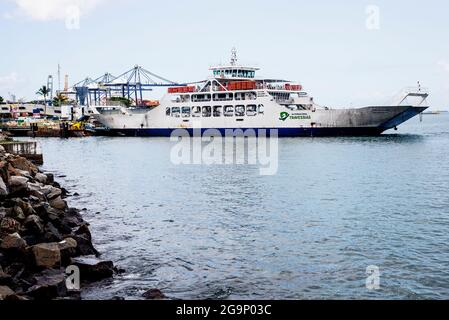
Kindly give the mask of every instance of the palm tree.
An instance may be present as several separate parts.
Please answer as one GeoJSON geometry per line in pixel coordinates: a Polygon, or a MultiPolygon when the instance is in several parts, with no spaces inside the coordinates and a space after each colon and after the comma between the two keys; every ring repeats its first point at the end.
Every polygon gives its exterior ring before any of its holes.
{"type": "Polygon", "coordinates": [[[68,97],[66,95],[59,93],[57,93],[53,100],[53,105],[56,106],[60,106],[68,101],[68,97]]]}
{"type": "Polygon", "coordinates": [[[47,95],[50,94],[50,90],[44,85],[35,93],[38,95],[40,95],[44,97],[44,104],[45,106],[44,111],[46,116],[47,112],[47,95]]]}

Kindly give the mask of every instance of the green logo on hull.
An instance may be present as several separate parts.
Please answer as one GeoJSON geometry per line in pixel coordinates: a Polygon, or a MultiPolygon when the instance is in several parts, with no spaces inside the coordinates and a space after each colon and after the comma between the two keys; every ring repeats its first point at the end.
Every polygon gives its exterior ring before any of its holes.
{"type": "Polygon", "coordinates": [[[284,121],[285,121],[289,118],[290,114],[287,112],[282,112],[281,111],[279,120],[284,121]]]}

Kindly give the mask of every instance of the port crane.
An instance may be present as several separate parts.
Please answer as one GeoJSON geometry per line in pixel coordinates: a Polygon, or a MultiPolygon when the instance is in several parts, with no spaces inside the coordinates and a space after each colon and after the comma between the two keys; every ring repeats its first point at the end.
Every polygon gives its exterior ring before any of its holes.
{"type": "Polygon", "coordinates": [[[142,104],[144,100],[144,92],[152,91],[156,87],[186,86],[187,84],[178,83],[167,79],[152,72],[138,65],[118,76],[115,76],[108,72],[97,78],[93,79],[89,77],[73,85],[71,89],[65,94],[75,94],[78,105],[99,105],[103,102],[113,97],[118,97],[125,98],[133,102],[138,106],[142,104]]]}

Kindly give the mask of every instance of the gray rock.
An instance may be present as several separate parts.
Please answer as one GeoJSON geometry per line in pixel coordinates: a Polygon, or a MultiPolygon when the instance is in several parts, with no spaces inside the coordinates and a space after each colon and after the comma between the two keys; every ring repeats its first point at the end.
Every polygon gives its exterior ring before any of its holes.
{"type": "Polygon", "coordinates": [[[35,276],[35,285],[28,289],[26,294],[35,299],[40,300],[49,300],[54,299],[58,297],[63,297],[67,295],[67,289],[65,281],[65,273],[61,270],[46,270],[41,273],[35,276]]]}
{"type": "Polygon", "coordinates": [[[40,173],[36,173],[35,178],[38,182],[45,184],[47,181],[47,175],[40,173]]]}
{"type": "Polygon", "coordinates": [[[9,185],[12,193],[14,193],[27,190],[28,185],[27,184],[29,180],[28,178],[20,176],[11,176],[9,181],[9,185]]]}
{"type": "Polygon", "coordinates": [[[49,200],[51,200],[61,196],[62,194],[62,190],[58,188],[52,187],[51,188],[51,189],[49,193],[47,194],[46,195],[49,200]]]}
{"type": "Polygon", "coordinates": [[[50,206],[56,209],[62,210],[66,209],[67,205],[65,201],[60,197],[62,196],[57,196],[59,197],[53,198],[53,199],[49,201],[50,206]]]}
{"type": "Polygon", "coordinates": [[[30,231],[36,234],[42,234],[44,231],[43,222],[41,218],[39,216],[35,215],[31,215],[27,217],[24,222],[24,226],[30,231]]]}
{"type": "Polygon", "coordinates": [[[107,278],[113,277],[114,271],[113,272],[114,264],[110,261],[106,261],[100,260],[93,256],[86,257],[72,258],[71,263],[79,267],[81,275],[83,280],[92,281],[98,281],[107,278]]]}
{"type": "Polygon", "coordinates": [[[45,238],[50,242],[58,242],[62,241],[63,238],[61,234],[57,228],[50,222],[48,222],[45,227],[45,238]]]}
{"type": "Polygon", "coordinates": [[[45,173],[45,174],[47,177],[47,183],[51,184],[54,183],[54,175],[51,173],[45,173]]]}

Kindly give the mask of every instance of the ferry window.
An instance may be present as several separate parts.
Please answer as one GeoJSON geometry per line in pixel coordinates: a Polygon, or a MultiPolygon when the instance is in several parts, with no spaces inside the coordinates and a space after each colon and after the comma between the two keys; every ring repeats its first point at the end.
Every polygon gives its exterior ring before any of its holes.
{"type": "Polygon", "coordinates": [[[201,107],[197,106],[199,107],[192,107],[192,117],[201,117],[201,107]]]}
{"type": "Polygon", "coordinates": [[[249,92],[245,94],[245,99],[243,100],[247,99],[245,100],[255,100],[257,99],[257,95],[256,92],[249,92]]]}
{"type": "Polygon", "coordinates": [[[233,99],[233,94],[231,93],[224,93],[222,94],[214,94],[213,96],[213,100],[216,101],[232,101],[233,99]]]}
{"type": "Polygon", "coordinates": [[[232,73],[232,77],[236,77],[237,75],[237,70],[233,70],[232,73]]]}
{"type": "Polygon", "coordinates": [[[235,107],[235,116],[240,117],[246,116],[245,115],[245,107],[241,105],[239,105],[235,107]]]}
{"type": "Polygon", "coordinates": [[[209,94],[203,94],[201,95],[193,95],[192,97],[192,101],[195,102],[207,102],[211,100],[211,95],[209,94]]]}
{"type": "Polygon", "coordinates": [[[180,108],[178,107],[173,107],[172,110],[172,116],[176,118],[179,118],[180,116],[180,108]]]}
{"type": "Polygon", "coordinates": [[[234,113],[234,107],[232,106],[225,106],[224,109],[224,113],[225,117],[233,117],[234,113]]]}
{"type": "Polygon", "coordinates": [[[213,111],[213,116],[216,117],[221,117],[222,113],[222,106],[214,106],[213,111]]]}
{"type": "Polygon", "coordinates": [[[247,110],[246,112],[247,116],[256,116],[257,114],[257,106],[255,105],[249,105],[247,106],[247,110]]]}
{"type": "Polygon", "coordinates": [[[202,116],[205,117],[211,117],[211,108],[210,106],[206,106],[202,108],[202,116]]]}
{"type": "Polygon", "coordinates": [[[260,114],[264,114],[264,105],[262,104],[261,103],[258,107],[258,113],[260,114]]]}
{"type": "Polygon", "coordinates": [[[183,118],[187,118],[190,117],[191,113],[191,108],[189,107],[183,107],[182,110],[182,116],[183,118]]]}
{"type": "Polygon", "coordinates": [[[166,116],[170,116],[171,114],[171,110],[168,106],[168,108],[166,108],[166,116]]]}

